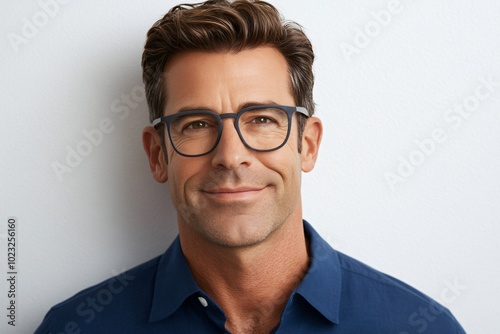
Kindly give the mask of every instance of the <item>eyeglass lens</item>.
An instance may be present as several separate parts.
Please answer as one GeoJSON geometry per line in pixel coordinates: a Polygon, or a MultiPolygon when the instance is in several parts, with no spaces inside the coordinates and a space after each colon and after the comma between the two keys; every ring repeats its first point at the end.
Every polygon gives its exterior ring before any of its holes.
{"type": "MultiPolygon", "coordinates": [[[[239,115],[236,126],[241,139],[251,148],[257,150],[272,150],[282,145],[286,139],[288,134],[288,116],[286,112],[278,108],[260,108],[245,111],[239,115]]],[[[174,146],[181,154],[190,155],[199,155],[207,153],[213,149],[219,139],[221,122],[214,115],[205,112],[183,115],[181,114],[170,122],[170,135],[174,146]]]]}

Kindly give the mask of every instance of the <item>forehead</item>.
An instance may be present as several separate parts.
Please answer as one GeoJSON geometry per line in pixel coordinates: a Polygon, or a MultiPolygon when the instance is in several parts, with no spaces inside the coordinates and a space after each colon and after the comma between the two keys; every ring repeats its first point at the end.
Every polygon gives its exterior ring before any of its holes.
{"type": "Polygon", "coordinates": [[[170,114],[181,108],[194,107],[203,107],[212,109],[216,111],[228,108],[235,109],[246,103],[272,102],[289,105],[294,103],[290,87],[290,79],[287,62],[283,56],[277,49],[270,47],[259,47],[238,52],[187,52],[176,54],[167,64],[165,68],[165,88],[167,97],[165,114],[170,114]]]}

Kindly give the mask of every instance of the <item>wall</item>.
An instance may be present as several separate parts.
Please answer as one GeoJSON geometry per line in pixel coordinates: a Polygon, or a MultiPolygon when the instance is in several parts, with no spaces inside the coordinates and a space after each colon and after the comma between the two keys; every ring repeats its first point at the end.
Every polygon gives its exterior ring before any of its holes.
{"type": "MultiPolygon", "coordinates": [[[[497,241],[500,230],[500,62],[499,25],[500,1],[363,0],[353,1],[277,1],[272,2],[289,18],[301,23],[312,40],[318,58],[315,65],[317,114],[323,120],[325,131],[318,166],[303,178],[304,215],[334,247],[412,285],[448,306],[469,333],[494,333],[497,308],[500,254],[497,241]]],[[[139,1],[84,1],[43,0],[39,1],[4,1],[0,6],[0,91],[1,119],[0,266],[2,270],[0,285],[1,333],[27,333],[35,330],[50,306],[95,283],[162,253],[176,235],[175,216],[165,185],[156,184],[150,175],[140,140],[141,129],[147,125],[147,110],[142,91],[140,59],[147,29],[175,3],[171,0],[139,1]],[[7,245],[9,217],[16,217],[16,327],[7,325],[8,290],[7,245]]]]}

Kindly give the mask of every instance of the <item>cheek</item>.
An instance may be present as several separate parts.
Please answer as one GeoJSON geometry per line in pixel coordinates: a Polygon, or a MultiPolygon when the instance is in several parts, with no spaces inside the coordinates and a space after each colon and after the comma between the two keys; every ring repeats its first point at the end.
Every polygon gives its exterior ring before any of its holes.
{"type": "Polygon", "coordinates": [[[267,168],[273,171],[278,174],[285,186],[293,184],[300,182],[301,168],[300,160],[300,156],[297,151],[296,147],[286,146],[276,152],[276,154],[268,157],[265,161],[262,161],[267,168]]]}
{"type": "Polygon", "coordinates": [[[189,186],[195,181],[196,177],[203,174],[205,163],[199,160],[202,158],[189,158],[176,155],[169,156],[170,161],[168,167],[169,179],[170,185],[171,195],[177,198],[182,197],[189,186]]]}
{"type": "Polygon", "coordinates": [[[193,174],[196,174],[196,172],[191,170],[193,165],[186,162],[182,162],[183,159],[176,156],[169,156],[169,161],[168,170],[169,178],[168,182],[170,183],[169,187],[170,189],[171,197],[176,203],[183,202],[182,197],[184,197],[185,188],[186,184],[193,174]]]}

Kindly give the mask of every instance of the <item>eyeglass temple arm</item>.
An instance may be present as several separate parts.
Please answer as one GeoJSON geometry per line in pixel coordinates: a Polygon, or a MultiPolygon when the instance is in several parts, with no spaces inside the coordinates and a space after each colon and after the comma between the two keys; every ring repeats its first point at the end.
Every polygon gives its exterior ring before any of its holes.
{"type": "Polygon", "coordinates": [[[310,117],[309,113],[307,109],[303,107],[296,107],[296,111],[306,116],[306,117],[310,117]]]}
{"type": "Polygon", "coordinates": [[[162,118],[160,118],[162,117],[158,118],[152,121],[152,126],[154,127],[160,123],[162,122],[162,118]]]}

